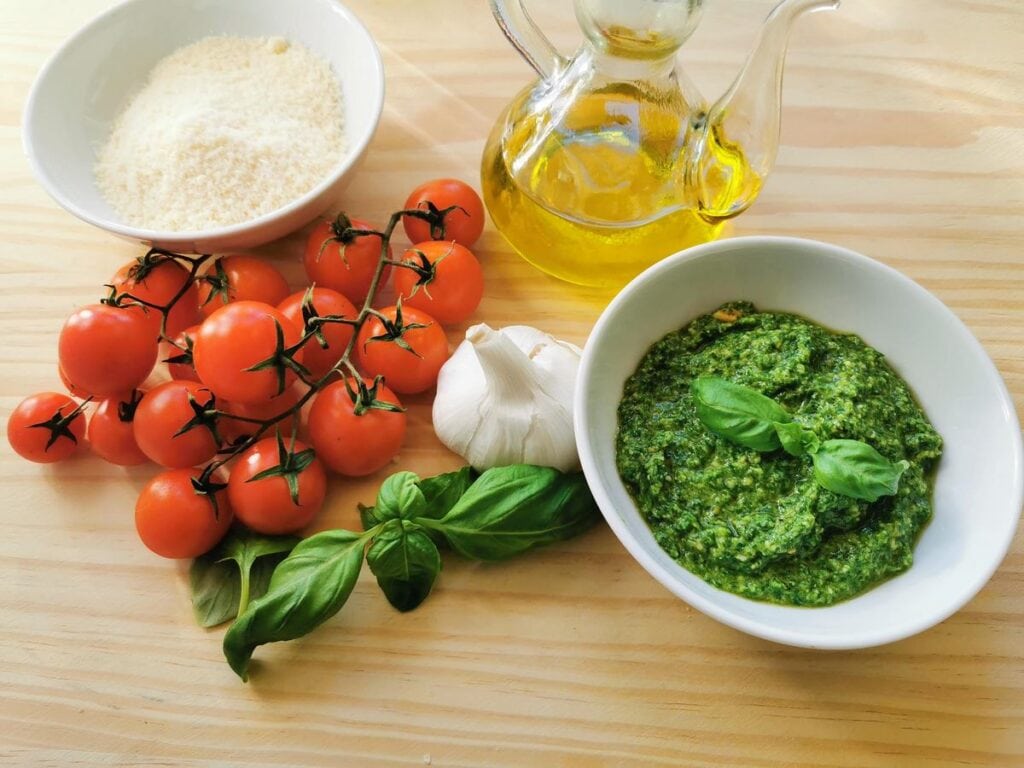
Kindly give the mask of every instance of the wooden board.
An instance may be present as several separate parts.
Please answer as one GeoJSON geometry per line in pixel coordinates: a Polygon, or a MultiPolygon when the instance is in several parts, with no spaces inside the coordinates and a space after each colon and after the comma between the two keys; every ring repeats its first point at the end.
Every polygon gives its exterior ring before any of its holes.
{"type": "MultiPolygon", "coordinates": [[[[54,469],[24,464],[3,443],[0,454],[0,763],[15,766],[149,765],[496,766],[1024,766],[1024,540],[1019,535],[1000,570],[975,600],[940,627],[888,647],[853,653],[817,653],[778,646],[737,633],[690,609],[647,576],[603,525],[575,541],[497,567],[449,560],[430,602],[408,616],[391,611],[366,573],[342,614],[305,640],[261,649],[253,683],[241,685],[220,657],[220,632],[199,630],[191,619],[184,568],[152,556],[135,540],[133,500],[151,469],[121,471],[88,457],[54,469]]],[[[805,235],[851,247],[893,265],[931,289],[971,327],[996,361],[1020,407],[1024,391],[1024,6],[1016,0],[862,0],[801,21],[792,38],[780,163],[758,202],[730,232],[805,235]]],[[[48,53],[110,0],[0,0],[0,409],[6,414],[27,393],[58,387],[55,345],[62,318],[75,306],[99,298],[99,284],[139,249],[93,230],[59,209],[34,182],[20,150],[20,115],[29,84],[48,53]]],[[[351,4],[379,40],[388,73],[387,103],[380,130],[345,201],[351,210],[379,222],[422,179],[448,174],[474,180],[484,137],[503,105],[531,77],[478,0],[353,0],[351,4]]],[[[512,255],[498,234],[488,230],[481,244],[489,290],[478,317],[495,325],[526,321],[581,344],[609,296],[547,279],[512,255]]],[[[705,22],[682,56],[688,72],[709,94],[722,90],[739,67],[769,0],[723,0],[708,7],[705,22]]],[[[426,398],[411,408],[411,434],[398,466],[428,474],[458,465],[433,437],[426,398]]],[[[356,524],[355,501],[371,501],[381,477],[335,481],[319,528],[356,524]]],[[[532,5],[564,51],[578,41],[568,1],[532,5]]],[[[297,282],[301,236],[264,249],[297,282]]]]}

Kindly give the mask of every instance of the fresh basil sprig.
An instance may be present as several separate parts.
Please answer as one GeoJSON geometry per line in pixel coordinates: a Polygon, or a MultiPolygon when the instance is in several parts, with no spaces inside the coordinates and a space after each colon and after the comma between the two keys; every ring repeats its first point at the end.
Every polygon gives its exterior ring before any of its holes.
{"type": "Polygon", "coordinates": [[[364,555],[384,595],[397,610],[410,611],[422,603],[430,593],[443,565],[437,542],[445,542],[462,555],[478,560],[501,560],[545,544],[565,540],[589,528],[600,516],[581,473],[565,474],[546,467],[517,465],[487,470],[478,476],[469,468],[421,480],[412,472],[398,472],[385,480],[372,507],[359,506],[364,533],[341,530],[323,532],[301,542],[275,570],[265,595],[249,604],[224,636],[224,653],[233,670],[245,681],[254,648],[266,643],[297,638],[308,633],[335,614],[345,604],[358,578],[364,555]]]}
{"type": "Polygon", "coordinates": [[[194,615],[198,624],[206,628],[215,626],[235,618],[240,610],[244,611],[250,600],[262,596],[267,590],[274,568],[301,539],[291,536],[264,536],[235,526],[214,550],[193,561],[190,570],[190,589],[194,615]]]}
{"type": "Polygon", "coordinates": [[[753,389],[716,377],[699,377],[691,382],[691,393],[698,418],[709,431],[733,443],[760,452],[770,452],[781,448],[794,457],[810,456],[814,466],[814,476],[819,485],[832,492],[852,498],[872,502],[897,492],[900,478],[909,466],[908,461],[891,462],[870,445],[861,441],[846,439],[821,440],[815,432],[799,424],[780,404],[753,389]]]}

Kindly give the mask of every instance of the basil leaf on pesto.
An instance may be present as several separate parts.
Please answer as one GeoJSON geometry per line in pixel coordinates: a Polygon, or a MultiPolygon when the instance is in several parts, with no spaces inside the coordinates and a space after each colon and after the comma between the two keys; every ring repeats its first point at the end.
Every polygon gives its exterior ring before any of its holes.
{"type": "Polygon", "coordinates": [[[775,424],[792,422],[792,417],[785,409],[770,398],[752,389],[717,377],[702,376],[692,380],[691,393],[698,418],[712,432],[734,443],[759,452],[770,452],[782,446],[775,424]]]}
{"type": "Polygon", "coordinates": [[[883,496],[896,495],[900,478],[909,467],[907,460],[891,462],[868,444],[857,440],[834,439],[823,442],[819,450],[812,455],[815,479],[822,486],[828,490],[847,497],[873,502],[883,496]]]}
{"type": "Polygon", "coordinates": [[[795,422],[780,423],[776,421],[774,428],[784,450],[792,456],[798,457],[808,454],[813,454],[820,449],[820,440],[815,432],[806,428],[795,422]]]}
{"type": "Polygon", "coordinates": [[[750,388],[716,377],[701,376],[692,381],[691,392],[698,418],[709,431],[736,444],[760,452],[770,452],[781,448],[794,457],[812,455],[815,480],[824,488],[840,495],[872,502],[883,496],[896,494],[900,477],[909,465],[906,461],[892,463],[865,442],[848,439],[837,439],[821,442],[816,433],[798,424],[783,407],[770,398],[750,388]]]}

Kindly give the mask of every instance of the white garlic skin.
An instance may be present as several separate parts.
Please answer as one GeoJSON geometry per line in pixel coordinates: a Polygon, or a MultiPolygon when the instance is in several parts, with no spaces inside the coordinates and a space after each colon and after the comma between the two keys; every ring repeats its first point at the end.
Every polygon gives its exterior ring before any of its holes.
{"type": "Polygon", "coordinates": [[[467,329],[466,338],[440,371],[433,409],[434,429],[443,443],[478,470],[521,463],[549,466],[565,472],[580,468],[573,429],[573,393],[581,352],[579,348],[529,326],[512,326],[496,331],[483,323],[467,329]]]}

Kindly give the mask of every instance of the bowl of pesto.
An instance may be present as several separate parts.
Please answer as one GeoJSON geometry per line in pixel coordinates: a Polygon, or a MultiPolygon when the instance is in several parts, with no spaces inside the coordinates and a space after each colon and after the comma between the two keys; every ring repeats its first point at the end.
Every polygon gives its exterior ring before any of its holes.
{"type": "Polygon", "coordinates": [[[584,473],[609,526],[639,563],[668,589],[702,612],[741,631],[780,643],[824,649],[867,648],[911,636],[947,618],[973,597],[990,578],[1010,546],[1024,498],[1024,453],[1014,404],[993,363],[964,324],[934,296],[899,272],[860,254],[829,244],[795,238],[749,237],[709,243],[669,257],[634,279],[605,309],[586,344],[577,381],[575,410],[577,442],[584,473]]]}

